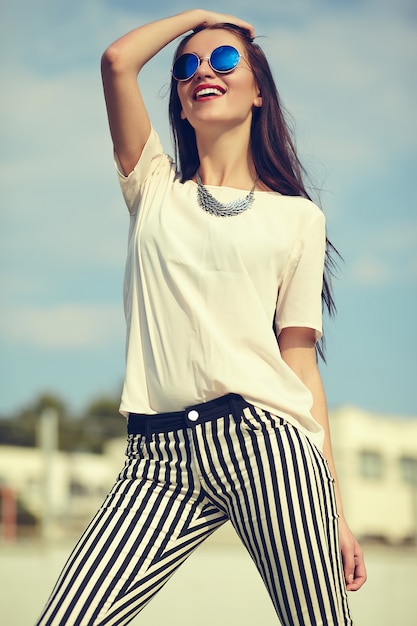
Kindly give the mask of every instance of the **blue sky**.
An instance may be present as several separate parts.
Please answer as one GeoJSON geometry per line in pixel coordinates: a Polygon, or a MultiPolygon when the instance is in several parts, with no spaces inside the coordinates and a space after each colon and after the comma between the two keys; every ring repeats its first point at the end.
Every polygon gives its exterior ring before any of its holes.
{"type": "MultiPolygon", "coordinates": [[[[108,43],[137,25],[172,14],[172,2],[142,3],[136,1],[20,0],[1,4],[0,63],[2,77],[0,159],[0,415],[13,414],[44,391],[59,394],[75,413],[100,394],[118,395],[124,371],[124,323],[122,305],[122,286],[128,219],[115,176],[99,73],[100,55],[108,43]]],[[[417,64],[417,7],[414,0],[293,0],[290,4],[267,0],[210,1],[210,8],[235,14],[254,23],[259,41],[269,58],[284,103],[295,119],[297,143],[301,157],[322,190],[321,203],[327,216],[329,236],[345,258],[335,288],[339,312],[335,321],[327,321],[328,365],[322,368],[329,405],[353,404],[381,413],[417,415],[416,334],[417,276],[417,194],[414,182],[417,162],[416,68],[417,64]]],[[[170,152],[166,95],[173,45],[159,54],[143,72],[142,86],[154,124],[170,152]]],[[[185,2],[176,2],[175,12],[193,7],[185,2]]]]}

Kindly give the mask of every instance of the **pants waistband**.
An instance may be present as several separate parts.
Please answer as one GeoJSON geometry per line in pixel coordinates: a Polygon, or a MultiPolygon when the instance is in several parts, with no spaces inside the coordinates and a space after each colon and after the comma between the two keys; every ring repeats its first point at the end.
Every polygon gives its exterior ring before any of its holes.
{"type": "Polygon", "coordinates": [[[143,434],[147,436],[153,433],[170,432],[176,430],[193,427],[200,423],[210,421],[231,413],[237,420],[237,416],[248,404],[240,395],[231,393],[224,396],[203,403],[190,406],[181,411],[161,413],[151,415],[147,414],[129,413],[127,425],[128,434],[143,434]]]}

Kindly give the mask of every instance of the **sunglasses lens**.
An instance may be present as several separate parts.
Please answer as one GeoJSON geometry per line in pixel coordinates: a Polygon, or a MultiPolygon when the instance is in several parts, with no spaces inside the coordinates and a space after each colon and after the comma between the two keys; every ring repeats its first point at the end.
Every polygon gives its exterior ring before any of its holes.
{"type": "Polygon", "coordinates": [[[210,62],[212,67],[215,71],[222,72],[228,72],[234,69],[238,64],[240,59],[240,55],[237,49],[232,46],[225,45],[217,48],[213,51],[210,57],[210,62]]]}
{"type": "Polygon", "coordinates": [[[187,53],[180,56],[174,63],[172,70],[173,75],[175,79],[180,80],[188,80],[196,71],[199,65],[199,59],[195,54],[187,53]]]}

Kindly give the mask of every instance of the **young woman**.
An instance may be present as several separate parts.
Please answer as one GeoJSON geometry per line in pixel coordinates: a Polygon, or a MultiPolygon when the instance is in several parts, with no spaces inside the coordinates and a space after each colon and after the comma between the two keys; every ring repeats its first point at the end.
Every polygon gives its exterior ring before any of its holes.
{"type": "Polygon", "coordinates": [[[102,71],[107,109],[121,186],[131,216],[124,296],[127,325],[127,362],[121,409],[128,419],[127,461],[107,499],[74,550],[38,624],[96,626],[129,624],[195,548],[223,523],[229,519],[258,567],[282,625],[351,625],[346,590],[358,590],[367,578],[362,553],[344,518],[332,457],[325,398],[316,360],[317,341],[321,338],[322,301],[332,309],[331,293],[325,276],[326,240],[323,214],[308,198],[268,64],[260,48],[253,41],[253,26],[235,17],[195,9],[136,29],[111,45],[102,56],[102,71]],[[178,47],[172,69],[170,115],[177,156],[177,165],[164,153],[145,108],[136,78],[142,67],[169,42],[189,31],[178,47]]]}

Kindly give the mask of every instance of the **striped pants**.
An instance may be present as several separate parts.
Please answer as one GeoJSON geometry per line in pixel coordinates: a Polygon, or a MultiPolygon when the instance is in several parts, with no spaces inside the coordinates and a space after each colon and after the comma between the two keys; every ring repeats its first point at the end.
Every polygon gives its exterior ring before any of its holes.
{"type": "Polygon", "coordinates": [[[240,396],[230,395],[181,412],[149,418],[134,415],[129,418],[127,460],[114,486],[68,560],[39,621],[37,626],[121,626],[129,623],[145,606],[198,545],[226,521],[230,520],[257,567],[277,612],[277,623],[287,626],[351,625],[340,553],[333,481],[324,458],[302,433],[282,419],[244,402],[240,396]]]}

